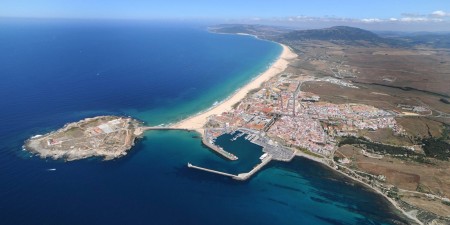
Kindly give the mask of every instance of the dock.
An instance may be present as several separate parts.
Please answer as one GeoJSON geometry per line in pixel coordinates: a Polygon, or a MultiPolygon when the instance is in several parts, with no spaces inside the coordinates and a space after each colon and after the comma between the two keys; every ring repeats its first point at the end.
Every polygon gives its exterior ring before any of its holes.
{"type": "Polygon", "coordinates": [[[237,160],[238,158],[238,157],[228,152],[217,146],[213,144],[207,139],[206,135],[205,133],[202,137],[202,143],[212,150],[216,152],[226,158],[230,160],[237,160]]]}
{"type": "Polygon", "coordinates": [[[233,177],[233,179],[240,180],[246,180],[248,179],[261,169],[261,168],[267,164],[271,161],[272,157],[271,155],[266,155],[268,156],[263,159],[262,159],[261,163],[254,167],[250,172],[238,174],[238,175],[233,177]]]}
{"type": "Polygon", "coordinates": [[[189,163],[187,164],[189,168],[192,168],[208,172],[217,174],[225,176],[233,177],[233,178],[237,176],[232,174],[227,173],[214,170],[205,168],[203,167],[196,166],[191,164],[192,163],[189,163]]]}
{"type": "Polygon", "coordinates": [[[261,169],[264,166],[272,160],[272,156],[270,155],[268,155],[260,161],[262,162],[256,166],[250,171],[246,173],[243,173],[236,175],[231,174],[219,171],[206,168],[193,165],[190,163],[187,164],[188,167],[204,171],[221,175],[230,177],[236,180],[243,181],[247,180],[248,179],[261,169]]]}

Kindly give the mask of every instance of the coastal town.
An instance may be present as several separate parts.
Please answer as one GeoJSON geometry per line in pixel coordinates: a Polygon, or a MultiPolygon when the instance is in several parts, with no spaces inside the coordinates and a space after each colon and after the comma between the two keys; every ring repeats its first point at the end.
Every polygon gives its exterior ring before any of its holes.
{"type": "MultiPolygon", "coordinates": [[[[251,82],[252,88],[244,87],[231,97],[220,104],[198,115],[191,117],[172,125],[169,129],[173,128],[195,130],[202,134],[202,143],[215,152],[230,160],[238,160],[238,157],[215,144],[215,139],[224,134],[233,134],[240,132],[232,140],[244,135],[247,140],[262,147],[262,153],[267,157],[251,171],[242,175],[226,175],[238,180],[246,180],[270,160],[289,161],[297,154],[325,164],[333,168],[338,168],[332,159],[338,147],[339,137],[358,137],[361,130],[374,131],[381,129],[390,129],[396,135],[404,135],[404,130],[397,122],[395,118],[399,112],[383,110],[370,105],[352,103],[336,104],[320,100],[320,96],[312,92],[303,91],[302,87],[313,82],[326,82],[346,88],[359,88],[346,81],[330,77],[320,78],[303,74],[295,74],[282,70],[269,72],[265,79],[258,82],[251,82]],[[238,94],[240,98],[234,99],[238,94]]],[[[283,61],[282,68],[286,68],[285,58],[294,59],[293,54],[289,48],[283,46],[285,55],[276,62],[283,61]]],[[[189,167],[223,175],[226,173],[193,165],[189,163],[189,167]]],[[[263,78],[267,73],[257,78],[263,78]]]]}
{"type": "MultiPolygon", "coordinates": [[[[309,151],[328,158],[333,155],[336,148],[336,137],[349,136],[357,136],[359,130],[376,130],[386,128],[392,129],[396,134],[402,134],[403,130],[395,120],[396,113],[378,109],[372,106],[360,104],[334,104],[320,101],[320,97],[312,93],[301,91],[302,83],[314,81],[315,78],[306,76],[287,74],[283,73],[264,83],[261,89],[249,95],[233,109],[218,115],[211,115],[205,127],[214,129],[221,128],[225,131],[243,128],[260,133],[285,146],[309,151]]],[[[215,132],[215,136],[220,136],[221,132],[215,132]]]]}
{"type": "MultiPolygon", "coordinates": [[[[236,175],[226,175],[238,180],[247,180],[271,160],[288,162],[295,156],[301,156],[320,163],[338,172],[366,185],[376,192],[382,195],[407,217],[419,224],[435,221],[438,225],[447,220],[442,215],[449,211],[435,209],[450,202],[445,194],[406,189],[401,185],[395,185],[399,172],[385,172],[361,170],[360,166],[367,161],[376,165],[382,161],[387,163],[400,159],[398,163],[403,166],[407,160],[420,164],[429,153],[424,153],[423,146],[412,144],[411,127],[404,121],[416,116],[428,116],[447,117],[447,113],[432,108],[420,101],[411,101],[406,97],[397,101],[406,103],[391,104],[388,99],[387,104],[379,104],[385,101],[361,101],[357,99],[351,100],[346,96],[338,96],[346,100],[335,101],[328,93],[324,95],[328,88],[343,90],[350,94],[367,92],[367,87],[350,81],[360,76],[360,72],[340,61],[336,63],[327,56],[317,56],[315,47],[305,53],[299,61],[311,62],[311,56],[318,57],[314,63],[320,62],[319,67],[333,72],[328,75],[317,76],[312,72],[292,67],[300,57],[294,54],[290,48],[282,44],[284,50],[279,60],[275,62],[271,69],[243,88],[217,106],[172,125],[172,127],[195,130],[203,134],[203,141],[215,146],[215,139],[224,134],[233,134],[238,131],[243,133],[249,141],[262,147],[265,158],[249,172],[236,175]],[[330,68],[320,64],[331,64],[330,68]],[[354,154],[362,155],[354,159],[354,154]],[[353,152],[348,153],[350,147],[353,152]]],[[[222,172],[196,166],[189,163],[188,167],[224,175],[222,172]]],[[[391,95],[377,91],[367,93],[381,98],[391,95]]],[[[433,160],[429,157],[425,160],[433,160]]],[[[296,45],[291,43],[290,47],[296,45]]]]}

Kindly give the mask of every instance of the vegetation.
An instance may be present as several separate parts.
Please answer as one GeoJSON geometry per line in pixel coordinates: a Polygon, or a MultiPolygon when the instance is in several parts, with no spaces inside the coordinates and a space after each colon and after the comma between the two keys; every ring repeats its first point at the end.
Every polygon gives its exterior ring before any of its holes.
{"type": "Polygon", "coordinates": [[[450,156],[450,145],[449,140],[450,126],[446,125],[445,124],[442,134],[442,136],[438,138],[432,137],[424,138],[419,141],[422,143],[424,152],[425,152],[426,156],[434,158],[441,160],[449,160],[450,156]]]}
{"type": "Polygon", "coordinates": [[[347,40],[351,41],[356,40],[380,40],[381,38],[375,34],[369,31],[364,30],[357,28],[341,26],[334,27],[323,29],[301,30],[293,31],[283,36],[287,39],[302,40],[306,39],[323,40],[347,40]]]}
{"type": "Polygon", "coordinates": [[[450,138],[450,125],[444,125],[442,134],[441,138],[445,140],[449,140],[450,138]]]}
{"type": "Polygon", "coordinates": [[[440,138],[425,138],[427,139],[422,139],[423,147],[425,154],[429,157],[431,157],[442,160],[448,160],[450,157],[450,144],[444,140],[440,138]]]}
{"type": "Polygon", "coordinates": [[[419,163],[433,165],[435,164],[427,158],[422,155],[419,155],[413,160],[419,163]]]}
{"type": "Polygon", "coordinates": [[[424,34],[414,35],[407,37],[403,37],[403,39],[405,39],[412,44],[417,45],[423,44],[430,45],[435,48],[450,48],[450,34],[446,33],[448,34],[424,34]]]}
{"type": "Polygon", "coordinates": [[[442,137],[438,138],[430,137],[419,140],[422,144],[426,157],[408,149],[403,147],[387,145],[379,143],[374,143],[363,137],[352,137],[350,136],[342,138],[338,145],[339,147],[346,144],[351,145],[356,145],[361,148],[373,151],[379,153],[388,154],[397,157],[402,156],[413,159],[415,161],[421,163],[432,164],[432,162],[425,157],[433,158],[441,160],[450,160],[450,144],[448,141],[448,139],[450,128],[446,126],[443,133],[442,137]]]}
{"type": "Polygon", "coordinates": [[[256,89],[252,89],[248,91],[247,95],[252,95],[256,93],[261,89],[259,88],[254,88],[256,89]]]}
{"type": "Polygon", "coordinates": [[[324,158],[323,156],[310,151],[304,148],[298,146],[294,146],[295,148],[296,149],[308,155],[318,158],[324,158]]]}
{"type": "Polygon", "coordinates": [[[450,104],[450,100],[443,98],[441,98],[440,101],[446,104],[450,104]]]}
{"type": "Polygon", "coordinates": [[[358,137],[346,136],[348,137],[343,137],[343,139],[339,142],[338,146],[340,147],[347,144],[352,145],[357,145],[361,148],[373,151],[374,152],[388,154],[395,156],[401,155],[404,156],[408,157],[418,155],[418,154],[406,148],[402,147],[387,145],[379,143],[375,143],[370,141],[363,137],[358,137]]]}
{"type": "Polygon", "coordinates": [[[398,200],[399,198],[398,192],[399,190],[395,185],[394,187],[390,189],[387,193],[387,196],[394,199],[398,200]]]}
{"type": "Polygon", "coordinates": [[[430,192],[429,188],[420,183],[419,183],[416,189],[416,191],[424,193],[430,193],[430,192]]]}
{"type": "Polygon", "coordinates": [[[232,109],[235,109],[240,105],[241,101],[238,102],[232,105],[232,109]]]}
{"type": "Polygon", "coordinates": [[[302,40],[318,40],[336,42],[342,42],[346,44],[353,45],[367,45],[365,44],[374,45],[380,45],[384,44],[396,46],[404,43],[401,41],[387,38],[383,38],[369,31],[357,28],[345,26],[337,26],[323,29],[299,30],[295,30],[281,36],[281,39],[285,41],[302,40]]]}

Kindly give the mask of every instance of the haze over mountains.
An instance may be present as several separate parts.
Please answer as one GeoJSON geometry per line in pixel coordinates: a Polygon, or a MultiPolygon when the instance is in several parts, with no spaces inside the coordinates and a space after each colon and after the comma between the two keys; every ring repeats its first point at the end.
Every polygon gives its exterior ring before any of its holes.
{"type": "Polygon", "coordinates": [[[289,28],[272,26],[258,25],[230,24],[225,24],[212,27],[211,30],[221,33],[243,33],[255,35],[262,38],[278,40],[292,41],[315,40],[336,42],[354,45],[388,45],[392,47],[405,47],[422,44],[441,48],[450,48],[450,33],[434,33],[430,32],[422,33],[394,32],[378,32],[378,34],[370,31],[354,27],[344,26],[334,26],[329,28],[301,30],[294,30],[289,28]]]}

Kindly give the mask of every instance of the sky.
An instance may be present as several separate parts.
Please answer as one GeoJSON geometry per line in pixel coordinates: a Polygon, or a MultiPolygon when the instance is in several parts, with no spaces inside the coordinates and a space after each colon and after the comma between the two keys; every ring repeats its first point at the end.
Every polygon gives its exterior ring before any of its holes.
{"type": "Polygon", "coordinates": [[[137,19],[160,20],[197,20],[214,21],[226,23],[253,23],[307,28],[334,25],[356,25],[362,27],[369,27],[373,29],[390,30],[394,29],[413,30],[443,30],[450,31],[450,2],[446,0],[372,0],[368,1],[362,0],[311,0],[307,1],[297,0],[224,0],[220,1],[214,0],[0,0],[0,17],[53,18],[107,19],[137,19]]]}

